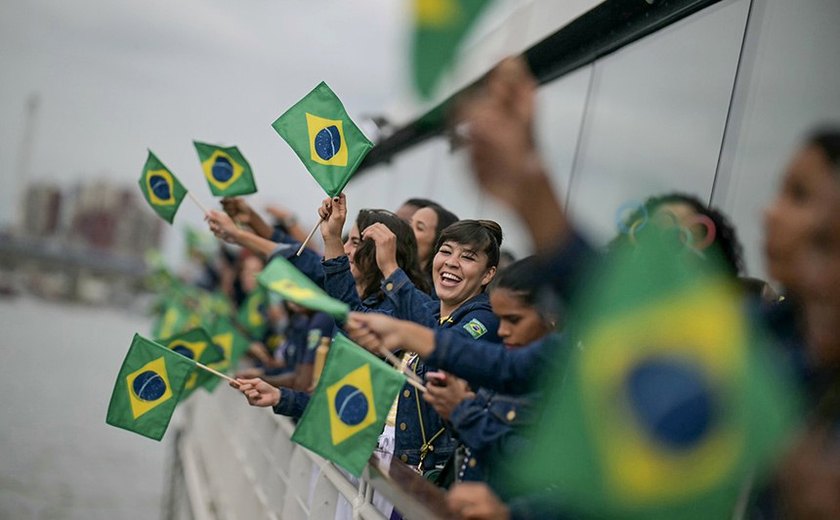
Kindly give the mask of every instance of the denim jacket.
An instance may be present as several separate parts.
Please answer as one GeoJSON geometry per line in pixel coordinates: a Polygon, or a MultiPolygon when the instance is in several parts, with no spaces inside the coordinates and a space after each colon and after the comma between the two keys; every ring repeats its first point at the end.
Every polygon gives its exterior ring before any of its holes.
{"type": "Polygon", "coordinates": [[[462,481],[485,481],[489,478],[487,462],[498,457],[507,458],[516,457],[516,447],[523,440],[511,438],[520,436],[521,429],[533,426],[538,420],[540,414],[536,405],[541,397],[539,392],[521,396],[504,395],[481,387],[474,399],[464,400],[451,412],[450,421],[460,442],[466,447],[464,460],[457,469],[457,480],[462,481]]]}
{"type": "MultiPolygon", "coordinates": [[[[399,458],[410,465],[417,465],[423,457],[423,445],[428,447],[423,464],[424,471],[442,467],[451,455],[457,443],[441,417],[422,398],[412,386],[406,385],[401,394],[397,414],[397,430],[412,431],[412,445],[421,447],[421,450],[413,450],[404,442],[406,436],[396,438],[396,453],[399,458]],[[409,402],[413,403],[413,407],[402,405],[409,402]],[[418,417],[418,409],[422,417],[422,422],[418,417]],[[437,434],[438,438],[429,443],[437,434]],[[422,441],[425,435],[426,442],[422,441]]],[[[468,341],[473,341],[473,335],[479,335],[497,341],[498,318],[491,311],[488,298],[484,293],[467,301],[441,324],[439,320],[439,303],[432,315],[435,321],[435,328],[448,329],[468,341]]],[[[416,357],[410,366],[417,375],[424,379],[426,372],[437,370],[434,366],[421,362],[416,357]]]]}

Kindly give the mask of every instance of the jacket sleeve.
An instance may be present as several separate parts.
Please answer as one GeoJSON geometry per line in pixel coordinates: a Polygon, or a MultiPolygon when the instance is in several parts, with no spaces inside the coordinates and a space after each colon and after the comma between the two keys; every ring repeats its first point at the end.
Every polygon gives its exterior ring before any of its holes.
{"type": "Polygon", "coordinates": [[[412,321],[433,328],[437,326],[434,316],[434,300],[427,294],[416,288],[403,270],[399,268],[383,281],[381,287],[386,298],[391,304],[393,308],[393,316],[400,319],[412,321]]]}
{"type": "Polygon", "coordinates": [[[487,449],[495,442],[512,429],[509,425],[497,422],[493,416],[487,412],[485,404],[477,399],[469,399],[461,402],[452,412],[450,416],[450,421],[460,441],[473,450],[479,452],[487,449]]]}
{"type": "Polygon", "coordinates": [[[324,288],[324,280],[325,274],[320,255],[305,247],[299,256],[296,254],[299,249],[301,244],[295,241],[289,242],[279,242],[266,261],[267,264],[276,257],[280,256],[286,259],[320,287],[324,288]]]}
{"type": "Polygon", "coordinates": [[[310,395],[304,392],[295,391],[288,388],[280,388],[281,397],[279,403],[272,408],[275,414],[296,418],[301,417],[311,397],[310,395]]]}
{"type": "Polygon", "coordinates": [[[507,394],[521,394],[534,390],[539,376],[549,366],[555,366],[563,362],[559,359],[563,349],[564,337],[558,334],[551,334],[525,347],[512,350],[501,344],[472,339],[453,329],[443,329],[435,332],[435,349],[425,362],[467,380],[474,388],[482,387],[507,394]]]}
{"type": "Polygon", "coordinates": [[[387,306],[384,308],[374,308],[364,305],[357,291],[355,282],[350,271],[349,259],[346,255],[322,261],[324,276],[324,289],[330,296],[343,302],[349,305],[352,311],[361,312],[379,312],[387,314],[392,314],[387,306]]]}

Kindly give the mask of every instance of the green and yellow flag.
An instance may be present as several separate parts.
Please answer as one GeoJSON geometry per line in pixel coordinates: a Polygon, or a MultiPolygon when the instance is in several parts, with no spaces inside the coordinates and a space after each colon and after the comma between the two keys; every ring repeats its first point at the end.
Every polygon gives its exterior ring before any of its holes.
{"type": "Polygon", "coordinates": [[[572,354],[566,372],[554,375],[546,397],[545,416],[535,433],[532,455],[522,457],[520,469],[513,480],[521,489],[553,489],[572,512],[599,518],[643,519],[660,518],[701,519],[729,517],[747,476],[765,469],[787,431],[794,409],[790,382],[767,357],[766,340],[747,316],[738,290],[713,260],[715,251],[705,250],[705,258],[676,250],[683,247],[676,238],[662,237],[640,240],[637,247],[614,253],[608,266],[593,279],[570,322],[576,325],[581,349],[572,354]]]}
{"type": "MultiPolygon", "coordinates": [[[[196,328],[172,337],[156,340],[163,346],[193,361],[208,365],[219,362],[224,360],[224,355],[221,348],[214,344],[211,338],[204,329],[196,328]]],[[[203,386],[216,377],[208,372],[196,367],[189,376],[185,385],[183,399],[189,396],[196,388],[203,386]]]]}
{"type": "Polygon", "coordinates": [[[144,196],[152,208],[166,221],[171,224],[179,207],[187,193],[187,191],[170,170],[149,150],[147,159],[141,177],[138,182],[144,196]]]}
{"type": "Polygon", "coordinates": [[[169,337],[186,330],[195,320],[194,314],[179,301],[171,298],[167,299],[161,314],[158,317],[152,329],[152,336],[156,338],[162,338],[169,337]]]}
{"type": "Polygon", "coordinates": [[[416,86],[421,95],[426,98],[430,97],[441,76],[451,63],[456,55],[461,41],[471,28],[478,17],[491,0],[413,0],[415,21],[415,30],[412,49],[415,81],[416,86]]]}
{"type": "Polygon", "coordinates": [[[266,291],[260,286],[258,286],[248,294],[238,310],[237,321],[244,331],[253,339],[258,340],[262,340],[268,328],[267,313],[267,309],[268,301],[266,291]]]}
{"type": "Polygon", "coordinates": [[[279,117],[272,125],[275,130],[289,145],[297,155],[310,173],[330,197],[335,197],[343,190],[350,178],[373,145],[349,117],[340,100],[325,83],[322,82],[308,94],[279,117]]]}
{"type": "Polygon", "coordinates": [[[285,299],[300,305],[308,309],[324,312],[341,321],[345,320],[349,311],[349,306],[343,302],[329,296],[316,284],[284,258],[276,257],[257,277],[258,282],[267,289],[277,293],[285,299]]]}
{"type": "Polygon", "coordinates": [[[190,373],[196,365],[192,361],[171,351],[152,341],[135,334],[130,347],[119,372],[110,401],[106,419],[107,424],[134,432],[158,441],[163,437],[190,373]]]}
{"type": "Polygon", "coordinates": [[[210,189],[214,196],[230,197],[251,194],[257,191],[252,171],[249,164],[236,146],[227,148],[195,141],[193,143],[197,151],[200,162],[210,189]]]}
{"type": "Polygon", "coordinates": [[[332,461],[358,478],[376,446],[378,437],[382,432],[387,415],[399,391],[405,383],[404,376],[339,333],[334,339],[318,384],[291,439],[332,461]]]}
{"type": "MultiPolygon", "coordinates": [[[[212,368],[224,373],[235,369],[240,358],[247,352],[250,345],[249,339],[245,337],[227,317],[220,317],[217,320],[212,332],[211,338],[213,342],[222,352],[224,356],[224,360],[208,365],[212,368]]],[[[220,378],[214,377],[207,382],[204,386],[206,390],[212,392],[221,380],[220,378]]]]}

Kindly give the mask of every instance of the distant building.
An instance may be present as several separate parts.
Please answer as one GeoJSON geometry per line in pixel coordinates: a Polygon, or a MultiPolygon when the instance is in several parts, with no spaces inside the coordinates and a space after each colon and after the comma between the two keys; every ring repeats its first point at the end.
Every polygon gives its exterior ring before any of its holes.
{"type": "Polygon", "coordinates": [[[137,190],[114,184],[106,180],[80,183],[74,190],[74,207],[70,214],[70,223],[68,229],[68,238],[76,245],[86,245],[94,248],[131,256],[140,257],[150,248],[159,248],[161,237],[161,221],[152,212],[144,210],[142,198],[137,190]]]}
{"type": "Polygon", "coordinates": [[[62,193],[57,185],[46,183],[36,183],[28,186],[26,190],[22,217],[23,221],[21,227],[28,237],[46,237],[55,235],[59,228],[62,197],[62,193]]]}

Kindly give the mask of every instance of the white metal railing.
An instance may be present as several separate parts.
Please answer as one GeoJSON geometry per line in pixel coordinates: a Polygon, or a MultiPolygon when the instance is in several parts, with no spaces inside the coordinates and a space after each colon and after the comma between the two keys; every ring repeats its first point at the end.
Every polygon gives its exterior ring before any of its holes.
{"type": "Polygon", "coordinates": [[[385,497],[396,505],[406,518],[432,518],[446,516],[442,509],[442,492],[411,471],[399,461],[380,461],[374,457],[359,482],[354,482],[330,462],[291,441],[294,425],[288,418],[275,415],[271,410],[250,407],[239,393],[220,387],[212,394],[198,391],[185,403],[178,424],[174,424],[169,434],[176,438],[169,488],[178,497],[170,497],[168,509],[164,515],[171,519],[192,518],[197,520],[224,519],[332,520],[339,518],[382,520],[386,518],[373,503],[374,492],[385,497]]]}

